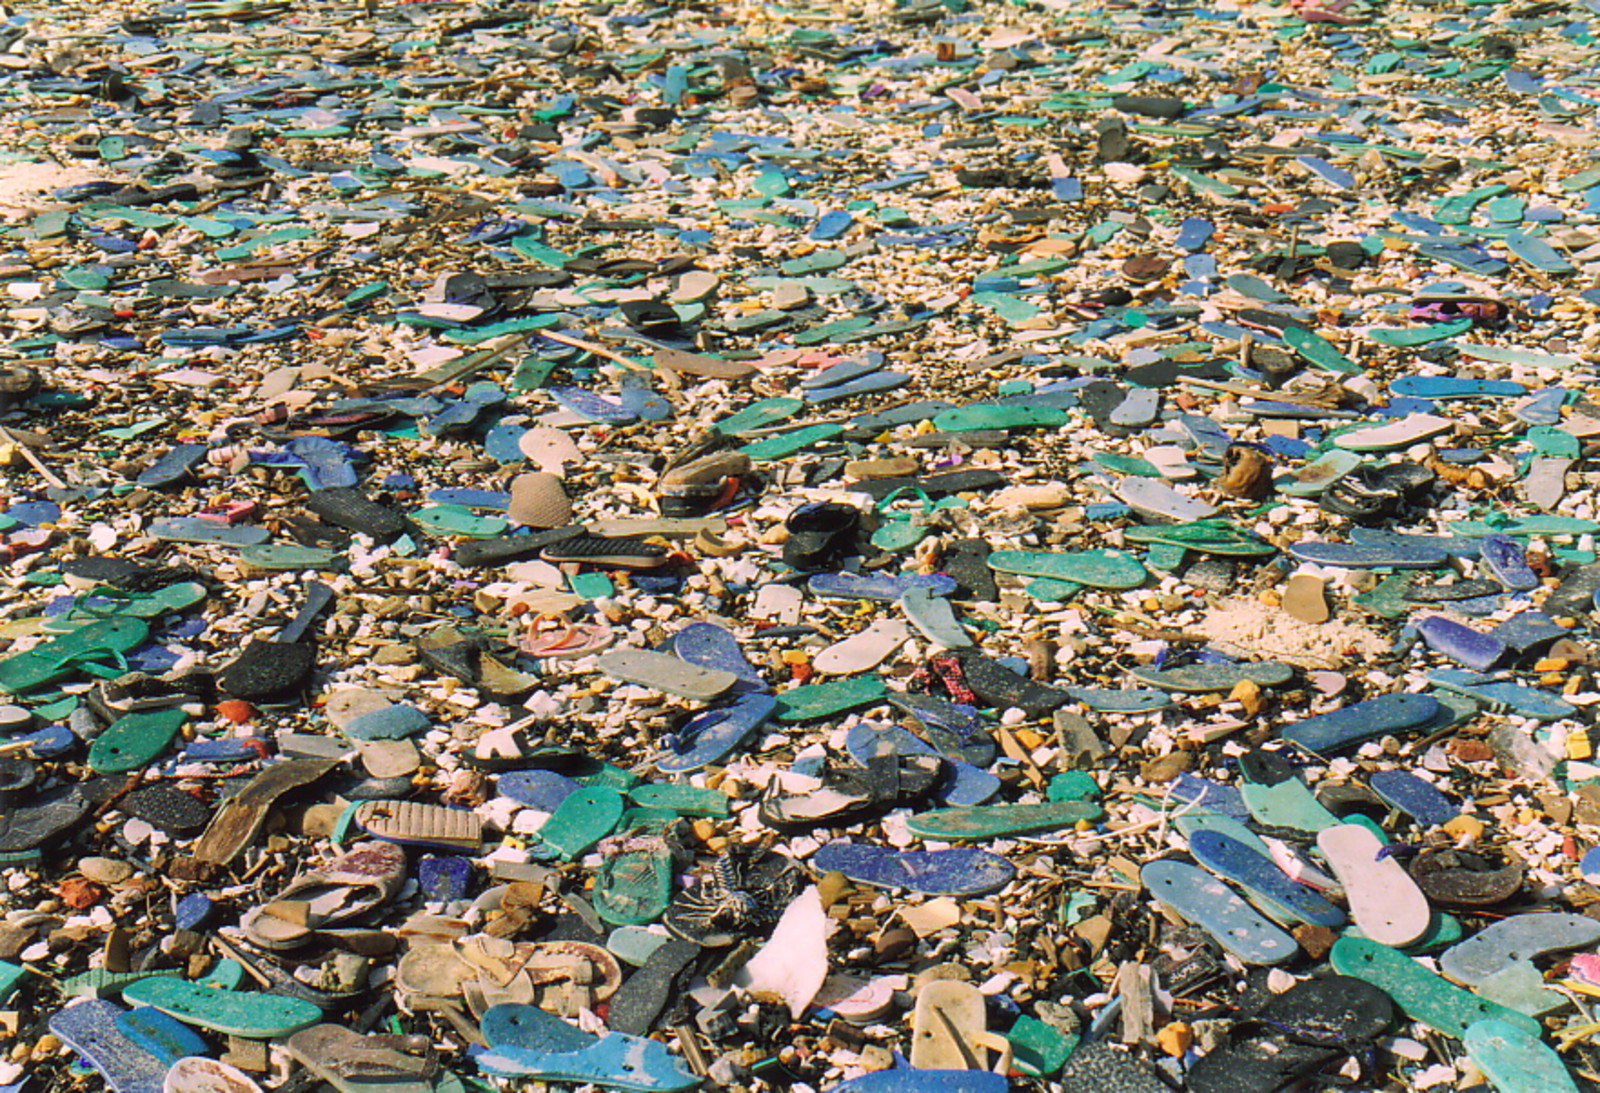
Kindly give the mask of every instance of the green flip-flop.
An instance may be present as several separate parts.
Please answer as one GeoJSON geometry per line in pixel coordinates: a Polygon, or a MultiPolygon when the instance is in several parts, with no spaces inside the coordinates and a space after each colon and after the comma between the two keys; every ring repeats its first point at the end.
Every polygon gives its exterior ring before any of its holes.
{"type": "Polygon", "coordinates": [[[64,614],[46,619],[43,629],[51,633],[69,633],[96,619],[129,618],[152,619],[166,613],[180,611],[204,600],[207,594],[205,586],[196,582],[179,582],[149,593],[137,594],[107,587],[97,588],[80,598],[64,614]]]}
{"type": "Polygon", "coordinates": [[[29,650],[0,660],[0,691],[13,694],[29,691],[63,680],[81,671],[111,677],[126,671],[125,654],[145,641],[149,634],[149,626],[143,619],[119,617],[88,624],[29,650]]]}

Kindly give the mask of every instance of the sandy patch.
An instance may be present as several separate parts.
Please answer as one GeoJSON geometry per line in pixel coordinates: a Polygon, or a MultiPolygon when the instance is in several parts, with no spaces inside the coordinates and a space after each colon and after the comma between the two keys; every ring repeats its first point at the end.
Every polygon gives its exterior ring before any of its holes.
{"type": "Polygon", "coordinates": [[[1369,628],[1333,619],[1321,624],[1306,623],[1294,618],[1280,608],[1270,607],[1254,599],[1230,598],[1219,601],[1210,608],[1199,623],[1186,629],[1202,634],[1220,645],[1230,645],[1264,659],[1275,659],[1305,667],[1336,669],[1353,659],[1365,659],[1386,653],[1390,646],[1389,639],[1369,628]]]}
{"type": "Polygon", "coordinates": [[[0,218],[13,222],[29,218],[37,212],[66,206],[49,198],[50,191],[86,182],[107,179],[123,181],[114,173],[100,168],[84,166],[61,166],[52,162],[23,162],[0,165],[0,218]]]}

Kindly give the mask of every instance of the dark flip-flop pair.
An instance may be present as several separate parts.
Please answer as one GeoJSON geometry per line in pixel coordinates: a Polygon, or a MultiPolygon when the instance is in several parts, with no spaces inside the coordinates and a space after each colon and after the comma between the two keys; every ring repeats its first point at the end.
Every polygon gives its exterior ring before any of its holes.
{"type": "Polygon", "coordinates": [[[1350,977],[1333,975],[1303,982],[1269,1000],[1254,1015],[1235,1021],[1223,1043],[1196,1062],[1187,1075],[1187,1088],[1194,1093],[1270,1093],[1350,1055],[1362,1055],[1394,1021],[1394,1006],[1388,995],[1369,983],[1350,977]]]}
{"type": "Polygon", "coordinates": [[[1396,515],[1405,504],[1416,501],[1430,489],[1436,480],[1434,472],[1419,464],[1407,461],[1381,465],[1362,465],[1327,488],[1319,500],[1320,507],[1331,514],[1344,517],[1359,523],[1377,522],[1396,515]]]}

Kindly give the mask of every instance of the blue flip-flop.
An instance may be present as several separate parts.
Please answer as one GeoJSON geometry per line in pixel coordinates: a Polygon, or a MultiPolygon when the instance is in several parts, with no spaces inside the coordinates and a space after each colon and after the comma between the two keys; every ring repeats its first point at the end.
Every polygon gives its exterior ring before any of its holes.
{"type": "Polygon", "coordinates": [[[770,689],[759,672],[747,659],[733,634],[722,627],[709,622],[695,622],[680,631],[672,638],[672,651],[681,659],[697,666],[731,673],[749,687],[761,690],[770,689]]]}
{"type": "Polygon", "coordinates": [[[641,1093],[668,1093],[693,1087],[701,1082],[661,1042],[617,1032],[601,1036],[590,1035],[533,1005],[504,1004],[491,1007],[484,1015],[480,1028],[490,1047],[474,1056],[482,1071],[496,1076],[528,1078],[575,1084],[589,1083],[641,1093]]]}
{"type": "Polygon", "coordinates": [[[1015,877],[1015,867],[1004,858],[980,848],[960,847],[940,850],[902,851],[889,847],[835,841],[821,847],[811,859],[812,867],[821,872],[838,872],[854,882],[885,888],[901,888],[929,895],[965,896],[982,894],[1002,887],[1015,877]]]}
{"type": "Polygon", "coordinates": [[[638,414],[618,403],[603,398],[584,388],[570,387],[550,388],[550,393],[563,408],[593,423],[621,426],[633,424],[638,421],[638,414]]]}
{"type": "Polygon", "coordinates": [[[126,1011],[114,1003],[100,999],[92,999],[62,1008],[49,1018],[48,1026],[52,1034],[72,1048],[91,1066],[100,1073],[113,1093],[162,1093],[168,1065],[129,1039],[117,1026],[117,1017],[126,1011]]]}
{"type": "Polygon", "coordinates": [[[946,774],[931,794],[945,805],[965,807],[981,804],[995,796],[1002,786],[997,776],[962,760],[944,753],[897,725],[880,727],[861,723],[848,731],[845,746],[847,753],[860,764],[867,765],[869,759],[885,754],[934,756],[944,760],[948,768],[946,774]]]}
{"type": "Polygon", "coordinates": [[[203,444],[177,444],[135,478],[136,485],[144,488],[157,489],[177,484],[186,478],[196,465],[204,460],[209,447],[203,444]]]}
{"type": "Polygon", "coordinates": [[[846,571],[835,573],[818,573],[808,579],[807,586],[813,595],[826,599],[860,599],[881,602],[896,602],[906,593],[914,589],[925,589],[932,595],[950,595],[958,586],[955,579],[944,574],[859,574],[846,571]]]}
{"type": "Polygon", "coordinates": [[[777,707],[777,699],[765,693],[747,693],[727,706],[707,710],[697,715],[677,733],[661,740],[661,751],[655,761],[656,768],[663,773],[690,773],[721,760],[736,750],[773,715],[777,707]]]}

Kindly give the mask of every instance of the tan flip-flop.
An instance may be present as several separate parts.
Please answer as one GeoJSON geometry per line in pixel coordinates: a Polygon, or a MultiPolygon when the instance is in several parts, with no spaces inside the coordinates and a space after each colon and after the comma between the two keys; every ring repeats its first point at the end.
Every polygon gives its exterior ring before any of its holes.
{"type": "Polygon", "coordinates": [[[953,980],[935,980],[925,984],[918,992],[913,1019],[913,1039],[910,1056],[911,1066],[916,1069],[959,1070],[991,1070],[987,1060],[989,1048],[1000,1054],[992,1069],[1003,1074],[1010,1068],[1012,1048],[1008,1040],[987,1031],[986,1001],[980,991],[971,984],[953,980]]]}
{"type": "Polygon", "coordinates": [[[559,476],[545,472],[531,472],[516,476],[511,483],[508,515],[513,522],[537,529],[564,527],[572,521],[572,507],[559,476]]]}
{"type": "Polygon", "coordinates": [[[548,427],[535,427],[524,433],[518,443],[520,452],[542,471],[558,475],[562,473],[566,464],[581,462],[582,456],[578,447],[569,434],[560,429],[548,427]]]}
{"type": "Polygon", "coordinates": [[[557,659],[569,659],[597,652],[609,646],[614,639],[614,633],[603,625],[588,623],[569,623],[562,615],[545,613],[540,615],[531,622],[527,633],[518,644],[519,649],[529,656],[557,659]],[[553,620],[557,625],[554,629],[540,629],[543,625],[553,620]]]}
{"type": "Polygon", "coordinates": [[[360,842],[327,865],[300,876],[272,900],[246,913],[239,924],[252,943],[278,951],[306,943],[318,929],[346,925],[379,908],[396,894],[405,882],[407,859],[403,849],[387,842],[360,842]]]}

